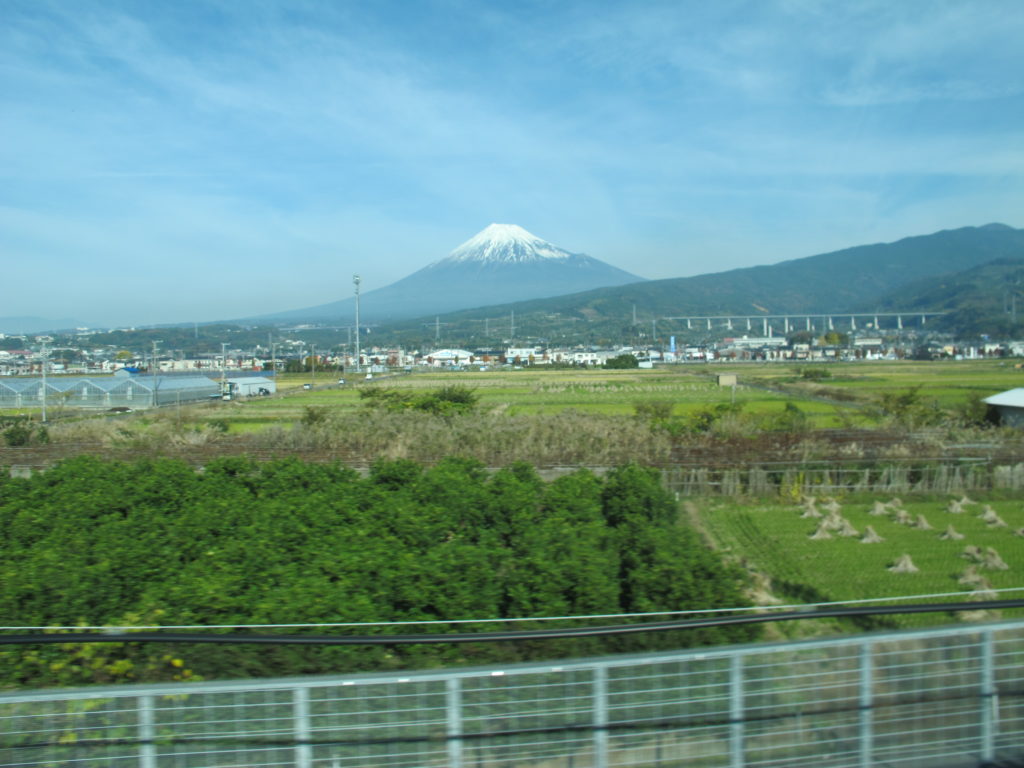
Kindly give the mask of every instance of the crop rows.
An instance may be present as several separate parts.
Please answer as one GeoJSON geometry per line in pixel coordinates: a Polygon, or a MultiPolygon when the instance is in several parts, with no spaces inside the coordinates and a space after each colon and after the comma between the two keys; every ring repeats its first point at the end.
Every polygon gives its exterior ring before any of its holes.
{"type": "MultiPolygon", "coordinates": [[[[909,501],[905,504],[889,498],[839,503],[839,516],[849,524],[848,536],[834,530],[815,537],[829,513],[820,518],[807,516],[804,505],[746,503],[727,501],[698,503],[700,521],[716,544],[738,560],[770,579],[777,596],[787,601],[812,596],[821,600],[846,600],[937,593],[983,593],[990,589],[1024,587],[1024,506],[1018,501],[964,504],[962,513],[950,513],[948,501],[909,501]],[[1004,569],[989,567],[964,554],[973,548],[982,553],[992,549],[1008,567],[1004,569]],[[907,555],[917,572],[895,572],[890,569],[907,555]],[[985,582],[960,583],[971,567],[985,582]],[[1005,526],[985,521],[987,506],[1005,526]],[[881,541],[869,544],[864,541],[869,526],[881,541]],[[942,538],[949,525],[964,538],[942,538]],[[875,502],[888,504],[886,514],[880,514],[875,502]]],[[[906,623],[933,621],[923,617],[906,623]]]]}

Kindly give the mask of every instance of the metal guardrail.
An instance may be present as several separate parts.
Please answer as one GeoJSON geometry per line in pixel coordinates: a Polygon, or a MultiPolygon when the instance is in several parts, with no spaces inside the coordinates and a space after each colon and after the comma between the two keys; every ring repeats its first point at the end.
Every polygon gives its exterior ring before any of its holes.
{"type": "Polygon", "coordinates": [[[832,639],[445,671],[19,692],[0,695],[0,766],[138,766],[142,768],[226,766],[521,768],[605,768],[632,766],[826,766],[833,768],[878,766],[969,766],[1024,758],[1024,620],[855,636],[832,639]]]}

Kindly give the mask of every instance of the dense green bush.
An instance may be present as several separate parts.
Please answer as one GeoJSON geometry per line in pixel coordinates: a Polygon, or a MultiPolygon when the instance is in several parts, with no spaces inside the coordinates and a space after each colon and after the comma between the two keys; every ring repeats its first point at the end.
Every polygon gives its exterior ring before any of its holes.
{"type": "Polygon", "coordinates": [[[604,368],[609,369],[634,369],[639,367],[639,361],[632,353],[624,353],[608,359],[604,364],[604,368]]]}
{"type": "MultiPolygon", "coordinates": [[[[478,461],[452,458],[428,468],[407,460],[377,462],[366,478],[342,466],[285,460],[261,464],[238,458],[210,462],[201,473],[171,459],[121,464],[82,456],[27,479],[0,477],[0,613],[10,625],[224,624],[405,621],[563,615],[703,608],[744,604],[737,572],[724,565],[678,517],[675,501],[662,489],[657,473],[637,466],[622,467],[602,478],[584,470],[544,483],[529,464],[518,463],[490,475],[478,461]]],[[[606,640],[598,639],[460,646],[332,647],[93,645],[46,646],[0,650],[0,685],[7,687],[290,674],[515,660],[748,639],[751,631],[732,628],[606,640]]]]}
{"type": "Polygon", "coordinates": [[[374,387],[363,388],[359,392],[360,398],[369,406],[395,412],[411,410],[443,415],[470,412],[475,408],[478,402],[478,397],[472,388],[460,385],[448,385],[435,390],[421,391],[406,389],[374,387]]]}

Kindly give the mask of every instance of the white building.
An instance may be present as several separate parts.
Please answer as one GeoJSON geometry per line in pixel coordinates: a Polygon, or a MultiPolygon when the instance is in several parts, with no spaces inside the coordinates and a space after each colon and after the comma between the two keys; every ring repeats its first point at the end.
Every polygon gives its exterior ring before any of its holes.
{"type": "Polygon", "coordinates": [[[469,364],[474,356],[471,352],[463,349],[440,349],[427,353],[421,360],[421,364],[431,365],[435,367],[440,367],[455,366],[469,364]]]}

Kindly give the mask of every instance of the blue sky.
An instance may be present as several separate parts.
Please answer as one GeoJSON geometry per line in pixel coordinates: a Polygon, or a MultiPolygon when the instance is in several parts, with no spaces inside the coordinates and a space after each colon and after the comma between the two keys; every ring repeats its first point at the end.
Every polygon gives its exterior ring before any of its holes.
{"type": "Polygon", "coordinates": [[[361,272],[365,291],[388,284],[440,258],[491,222],[514,223],[570,251],[583,252],[648,278],[675,277],[806,256],[849,246],[995,221],[1024,227],[1024,5],[1019,0],[868,2],[761,1],[579,2],[398,1],[352,2],[161,2],[0,1],[0,251],[4,264],[0,316],[34,315],[116,325],[222,319],[319,304],[349,295],[353,272],[361,272]]]}

